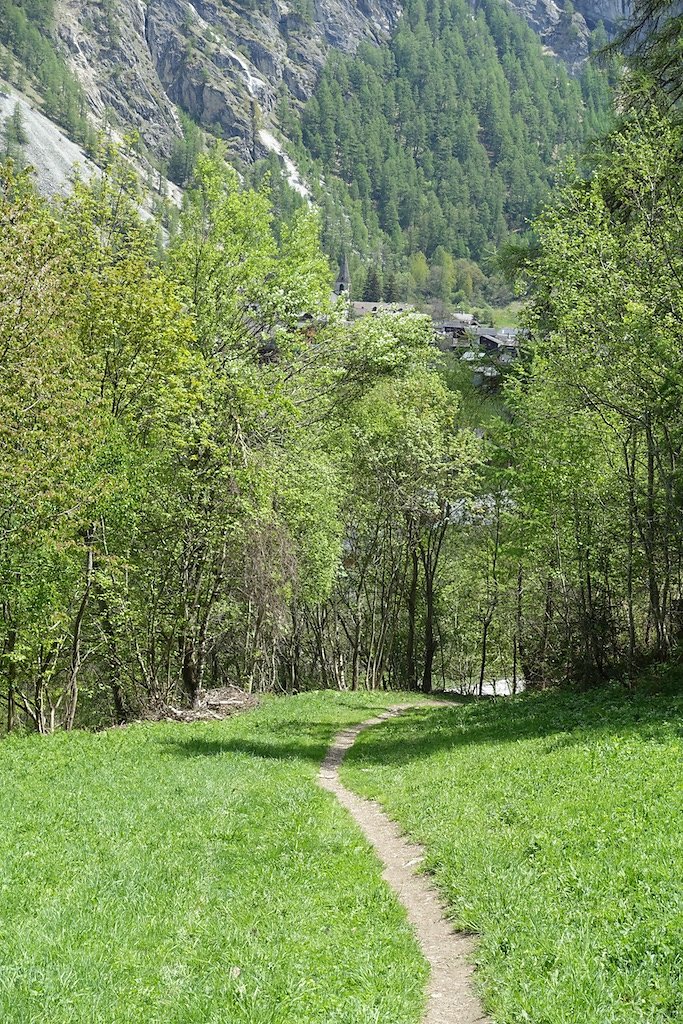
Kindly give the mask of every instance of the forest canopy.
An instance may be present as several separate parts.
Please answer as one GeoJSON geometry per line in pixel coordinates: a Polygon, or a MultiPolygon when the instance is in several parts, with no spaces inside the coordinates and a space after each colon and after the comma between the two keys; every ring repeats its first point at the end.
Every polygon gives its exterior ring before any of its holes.
{"type": "MultiPolygon", "coordinates": [[[[480,261],[510,233],[525,230],[547,195],[558,161],[579,150],[586,141],[608,128],[611,108],[610,74],[590,63],[573,79],[560,62],[545,55],[539,38],[520,16],[496,0],[483,0],[473,12],[466,0],[409,0],[391,40],[382,46],[363,44],[354,57],[337,54],[330,58],[299,127],[294,116],[283,113],[287,134],[301,140],[300,155],[314,160],[309,177],[314,182],[323,176],[324,244],[332,256],[354,252],[366,263],[376,262],[378,253],[389,271],[411,273],[409,258],[419,255],[431,265],[444,266],[444,258],[480,261]]],[[[447,302],[455,287],[443,288],[443,273],[435,288],[447,302]]],[[[605,31],[595,31],[594,46],[606,41],[605,31]]],[[[404,280],[402,299],[412,283],[404,280]]]]}
{"type": "Polygon", "coordinates": [[[275,236],[268,193],[243,189],[218,152],[201,157],[173,239],[159,256],[155,227],[140,220],[136,177],[116,158],[100,181],[77,183],[73,195],[54,207],[36,196],[27,173],[3,172],[0,211],[0,551],[2,688],[9,728],[21,719],[43,732],[74,725],[77,715],[121,719],[182,699],[192,702],[204,686],[236,683],[249,689],[281,689],[313,684],[355,686],[427,671],[429,685],[436,642],[412,601],[410,648],[405,648],[403,615],[387,616],[388,603],[402,606],[407,550],[416,551],[424,567],[411,584],[432,599],[437,552],[432,550],[433,523],[445,523],[445,509],[470,493],[478,442],[458,421],[458,406],[431,365],[431,322],[417,313],[350,323],[331,297],[331,278],[314,218],[305,211],[275,236]]]}

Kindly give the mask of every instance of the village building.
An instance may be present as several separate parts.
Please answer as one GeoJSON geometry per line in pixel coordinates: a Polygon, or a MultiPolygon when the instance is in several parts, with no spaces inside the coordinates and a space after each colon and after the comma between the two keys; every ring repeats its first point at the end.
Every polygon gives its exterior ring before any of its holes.
{"type": "Polygon", "coordinates": [[[351,303],[351,314],[354,319],[362,318],[362,317],[379,313],[385,313],[396,314],[406,312],[414,312],[415,308],[412,304],[402,303],[359,301],[355,301],[351,303]]]}
{"type": "Polygon", "coordinates": [[[461,360],[472,365],[472,378],[475,386],[492,386],[501,376],[502,371],[510,367],[519,355],[520,337],[524,333],[515,328],[504,328],[498,329],[480,325],[472,317],[469,323],[464,322],[463,314],[455,314],[453,318],[435,325],[435,343],[442,351],[457,354],[461,360]]]}
{"type": "Polygon", "coordinates": [[[338,297],[344,295],[348,295],[351,287],[351,279],[350,270],[346,254],[343,259],[340,271],[334,286],[334,295],[338,297]]]}

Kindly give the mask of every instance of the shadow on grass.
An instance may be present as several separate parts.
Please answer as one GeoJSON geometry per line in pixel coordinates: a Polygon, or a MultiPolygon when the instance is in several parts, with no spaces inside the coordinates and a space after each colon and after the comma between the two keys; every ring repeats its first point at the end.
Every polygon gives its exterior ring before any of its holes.
{"type": "Polygon", "coordinates": [[[212,757],[230,754],[240,754],[258,758],[273,760],[302,760],[318,763],[323,760],[330,741],[330,730],[321,726],[319,730],[313,730],[309,727],[298,737],[268,740],[241,738],[228,738],[221,740],[197,736],[167,742],[167,746],[180,757],[212,757]]]}
{"type": "MultiPolygon", "coordinates": [[[[338,731],[351,726],[327,721],[302,721],[300,715],[293,713],[291,717],[280,717],[276,723],[264,721],[259,730],[260,735],[226,736],[222,738],[206,735],[194,729],[186,736],[167,740],[165,746],[177,755],[187,757],[214,757],[232,753],[273,760],[303,760],[318,764],[324,759],[330,743],[338,731]]],[[[342,701],[337,704],[352,707],[354,711],[367,712],[367,719],[384,710],[375,706],[342,701]]]]}
{"type": "MultiPolygon", "coordinates": [[[[479,701],[453,700],[453,707],[434,708],[415,706],[394,722],[372,731],[370,740],[352,749],[348,758],[362,764],[406,764],[448,749],[481,744],[502,745],[531,739],[552,738],[547,750],[586,742],[598,736],[638,734],[656,736],[664,727],[683,736],[683,696],[629,695],[612,689],[581,694],[550,692],[479,701]]],[[[344,726],[332,727],[329,722],[300,722],[292,721],[278,723],[279,735],[264,726],[265,735],[217,738],[194,734],[167,742],[168,746],[176,755],[186,757],[213,757],[232,753],[270,760],[296,760],[320,764],[335,733],[344,726]]],[[[368,706],[369,717],[378,712],[378,708],[368,706]]]]}
{"type": "MultiPolygon", "coordinates": [[[[213,757],[233,753],[274,760],[296,759],[321,763],[334,736],[343,729],[352,727],[353,723],[338,723],[319,721],[302,722],[301,715],[293,710],[292,715],[279,717],[276,723],[264,722],[261,730],[268,738],[243,736],[220,738],[210,737],[194,731],[185,737],[166,740],[165,746],[172,752],[183,757],[213,757]]],[[[336,707],[348,707],[357,712],[367,712],[366,719],[377,716],[385,710],[381,705],[359,703],[355,700],[345,700],[341,694],[335,702],[336,707]]],[[[462,702],[463,698],[453,695],[452,699],[454,703],[462,702]]],[[[397,704],[402,698],[406,695],[397,694],[397,704]]]]}
{"type": "Polygon", "coordinates": [[[379,731],[349,752],[349,760],[365,764],[406,764],[445,750],[474,745],[503,745],[527,740],[547,738],[547,753],[557,748],[585,743],[601,737],[637,735],[659,739],[663,732],[683,737],[683,696],[635,694],[609,689],[579,694],[554,691],[476,702],[460,709],[418,708],[399,721],[379,731]]]}

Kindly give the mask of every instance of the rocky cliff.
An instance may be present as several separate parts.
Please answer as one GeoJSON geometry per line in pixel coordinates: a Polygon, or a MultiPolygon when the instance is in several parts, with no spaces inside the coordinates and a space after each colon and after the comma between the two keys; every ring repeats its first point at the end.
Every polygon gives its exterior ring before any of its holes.
{"type": "Polygon", "coordinates": [[[227,139],[240,154],[249,157],[258,146],[258,127],[268,123],[280,89],[285,87],[299,100],[307,98],[331,47],[353,51],[364,37],[378,41],[390,32],[401,12],[398,0],[237,0],[113,0],[99,6],[83,0],[58,0],[58,31],[72,67],[85,88],[96,114],[139,128],[148,145],[161,154],[168,153],[170,142],[180,129],[175,107],[180,107],[205,128],[227,139]]]}
{"type": "Polygon", "coordinates": [[[601,22],[609,34],[613,34],[627,13],[629,4],[628,0],[574,0],[574,4],[568,4],[564,0],[506,0],[535,30],[550,52],[566,63],[570,70],[577,71],[588,56],[590,34],[601,22]]]}
{"type": "MultiPolygon", "coordinates": [[[[70,64],[84,86],[98,120],[138,128],[151,151],[162,157],[168,154],[174,137],[182,133],[176,110],[182,109],[209,131],[226,139],[235,152],[248,159],[263,151],[264,128],[270,128],[280,89],[285,89],[301,102],[307,98],[331,48],[352,52],[363,38],[378,42],[390,32],[400,16],[401,0],[99,0],[57,0],[57,30],[70,64]]],[[[589,32],[602,20],[610,30],[624,13],[625,0],[577,0],[567,8],[565,0],[507,0],[537,31],[549,51],[577,70],[587,56],[589,32]]]]}

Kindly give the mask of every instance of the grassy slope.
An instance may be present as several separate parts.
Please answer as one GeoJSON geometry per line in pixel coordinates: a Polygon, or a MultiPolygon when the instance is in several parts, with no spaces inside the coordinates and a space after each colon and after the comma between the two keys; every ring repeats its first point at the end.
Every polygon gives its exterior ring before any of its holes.
{"type": "Polygon", "coordinates": [[[520,314],[524,307],[524,302],[520,300],[513,300],[508,305],[494,308],[494,320],[496,328],[509,327],[518,327],[520,314]]]}
{"type": "Polygon", "coordinates": [[[142,725],[103,733],[10,740],[0,746],[0,1020],[12,1024],[341,1024],[414,1024],[420,1017],[426,968],[398,905],[380,880],[380,867],[343,811],[315,785],[316,770],[331,736],[341,725],[367,718],[377,706],[397,700],[379,695],[314,694],[272,703],[250,715],[207,725],[142,725]]]}
{"type": "Polygon", "coordinates": [[[605,693],[587,696],[543,694],[446,710],[425,710],[362,735],[341,774],[358,791],[379,798],[407,831],[427,845],[428,862],[460,925],[481,933],[479,979],[493,1018],[506,1024],[657,1024],[683,1020],[683,700],[679,697],[625,697],[605,693]]]}

